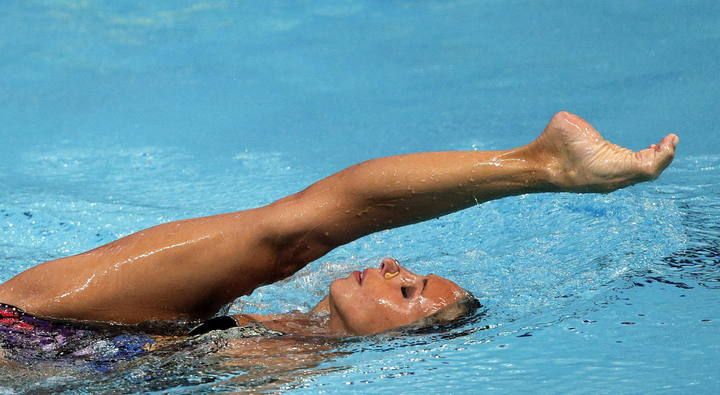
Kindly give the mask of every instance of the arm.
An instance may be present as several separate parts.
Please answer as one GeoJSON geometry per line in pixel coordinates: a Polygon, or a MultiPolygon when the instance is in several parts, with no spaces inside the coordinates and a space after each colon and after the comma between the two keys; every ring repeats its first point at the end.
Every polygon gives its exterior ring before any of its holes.
{"type": "Polygon", "coordinates": [[[32,313],[46,316],[131,323],[153,319],[206,318],[239,296],[250,293],[257,287],[286,277],[338,246],[377,231],[430,219],[493,199],[531,192],[560,191],[607,191],[656,177],[671,161],[677,137],[668,136],[657,146],[635,153],[607,143],[583,120],[562,112],[553,119],[539,139],[527,146],[508,151],[423,153],[376,159],[349,168],[314,184],[305,190],[259,209],[163,224],[134,234],[80,255],[41,264],[0,285],[0,301],[18,306],[32,313]]]}

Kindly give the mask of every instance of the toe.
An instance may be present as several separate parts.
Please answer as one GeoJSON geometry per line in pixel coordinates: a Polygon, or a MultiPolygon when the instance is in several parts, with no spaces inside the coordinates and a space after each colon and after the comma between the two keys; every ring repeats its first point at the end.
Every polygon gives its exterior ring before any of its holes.
{"type": "Polygon", "coordinates": [[[648,148],[635,153],[636,163],[636,170],[640,179],[656,179],[662,172],[673,160],[675,152],[675,148],[679,140],[677,136],[673,134],[669,134],[662,139],[657,144],[653,144],[648,148]]]}
{"type": "Polygon", "coordinates": [[[653,178],[655,178],[671,163],[674,158],[676,146],[679,142],[678,135],[670,134],[665,136],[655,148],[656,152],[653,159],[653,178]]]}
{"type": "Polygon", "coordinates": [[[670,149],[674,150],[677,145],[679,142],[679,138],[677,135],[673,134],[669,134],[666,136],[660,141],[659,146],[663,149],[670,149]]]}

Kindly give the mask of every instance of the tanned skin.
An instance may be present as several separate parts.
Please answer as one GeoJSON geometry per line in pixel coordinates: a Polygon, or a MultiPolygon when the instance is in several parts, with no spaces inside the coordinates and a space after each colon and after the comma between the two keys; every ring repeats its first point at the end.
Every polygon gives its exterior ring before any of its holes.
{"type": "Polygon", "coordinates": [[[263,207],[244,211],[172,222],[146,229],[84,253],[43,263],[19,274],[0,286],[0,302],[14,305],[38,316],[131,324],[151,320],[204,319],[212,316],[224,305],[260,286],[286,278],[337,247],[374,232],[431,219],[491,200],[521,194],[544,192],[608,192],[639,182],[655,179],[671,163],[679,138],[671,134],[645,150],[633,152],[605,141],[594,128],[578,116],[561,111],[554,116],[540,137],[528,145],[511,150],[485,151],[431,152],[380,158],[358,164],[317,182],[304,190],[263,207]]]}

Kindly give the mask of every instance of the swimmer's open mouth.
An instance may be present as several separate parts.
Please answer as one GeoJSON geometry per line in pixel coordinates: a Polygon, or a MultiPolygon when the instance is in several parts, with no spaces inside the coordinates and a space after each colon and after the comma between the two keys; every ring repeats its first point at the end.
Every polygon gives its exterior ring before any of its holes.
{"type": "Polygon", "coordinates": [[[358,271],[354,271],[352,274],[355,278],[359,285],[362,285],[363,275],[364,274],[358,271]]]}

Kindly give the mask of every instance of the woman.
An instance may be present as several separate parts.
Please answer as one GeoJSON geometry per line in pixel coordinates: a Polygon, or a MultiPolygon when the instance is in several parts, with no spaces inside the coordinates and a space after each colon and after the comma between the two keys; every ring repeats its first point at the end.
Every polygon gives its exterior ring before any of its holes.
{"type": "MultiPolygon", "coordinates": [[[[657,177],[672,160],[679,138],[671,133],[655,145],[635,153],[605,141],[591,125],[577,116],[562,111],[554,116],[540,137],[526,146],[505,151],[433,152],[382,158],[361,163],[322,180],[300,192],[260,208],[163,224],[131,235],[82,254],[47,262],[25,271],[0,286],[0,299],[6,312],[15,311],[14,321],[9,317],[4,325],[51,321],[57,319],[133,324],[161,320],[208,320],[223,306],[259,287],[287,277],[337,247],[374,232],[431,219],[493,199],[535,192],[608,192],[657,177]]],[[[332,282],[328,295],[308,314],[280,315],[245,315],[216,319],[198,328],[194,333],[239,325],[263,333],[310,333],[337,336],[373,334],[427,320],[451,321],[474,307],[472,296],[453,282],[440,276],[415,274],[388,257],[377,266],[332,282]]]]}

